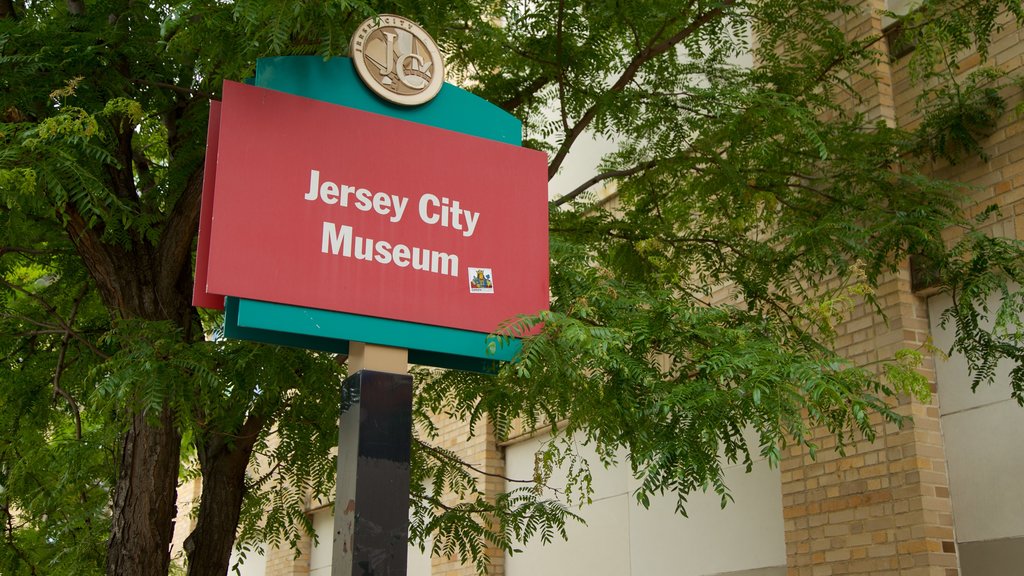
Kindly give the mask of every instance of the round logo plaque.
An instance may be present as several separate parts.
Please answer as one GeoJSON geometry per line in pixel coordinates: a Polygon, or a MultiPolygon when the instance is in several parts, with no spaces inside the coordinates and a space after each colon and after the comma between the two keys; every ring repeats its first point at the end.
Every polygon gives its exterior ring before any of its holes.
{"type": "Polygon", "coordinates": [[[436,96],[444,82],[443,62],[439,51],[431,36],[417,24],[403,17],[389,14],[382,14],[362,22],[353,35],[350,46],[350,53],[357,72],[364,83],[377,95],[391,102],[402,105],[413,106],[425,103],[436,96]]]}

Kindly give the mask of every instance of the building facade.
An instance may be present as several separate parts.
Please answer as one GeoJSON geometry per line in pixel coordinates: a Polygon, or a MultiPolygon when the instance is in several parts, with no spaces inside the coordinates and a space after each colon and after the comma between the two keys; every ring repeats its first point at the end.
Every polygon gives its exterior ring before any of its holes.
{"type": "MultiPolygon", "coordinates": [[[[588,524],[570,526],[568,541],[530,545],[514,556],[491,550],[491,574],[512,576],[559,575],[657,576],[661,575],[822,576],[845,574],[898,574],[904,576],[1009,576],[1024,574],[1024,498],[1019,491],[1024,473],[1024,411],[1010,396],[1007,366],[997,373],[997,383],[972,392],[964,359],[929,353],[923,369],[935,392],[927,404],[911,398],[899,398],[898,412],[914,419],[902,428],[880,423],[876,440],[855,442],[840,456],[825,431],[816,440],[821,449],[813,459],[801,445],[788,446],[778,468],[758,460],[749,475],[738,465],[725,474],[736,502],[721,510],[718,495],[693,494],[686,519],[674,513],[674,499],[655,500],[647,510],[636,503],[629,468],[595,469],[593,504],[580,511],[588,524]]],[[[950,350],[953,329],[941,323],[941,312],[951,305],[950,297],[917,290],[909,261],[876,292],[884,318],[866,304],[855,305],[838,334],[839,352],[863,366],[892,356],[895,351],[933,343],[938,350],[950,350]]],[[[992,234],[1024,240],[1024,120],[1012,110],[1024,101],[1020,87],[1003,90],[1007,108],[995,129],[980,141],[985,154],[966,157],[954,164],[938,159],[931,165],[935,176],[959,181],[969,186],[968,213],[977,212],[994,203],[1001,211],[991,224],[992,234]]],[[[491,433],[468,438],[465,423],[440,419],[441,444],[489,474],[479,480],[492,493],[506,488],[500,477],[532,478],[535,454],[547,433],[528,433],[501,442],[491,433]]],[[[881,120],[897,127],[914,128],[920,121],[905,57],[893,57],[853,86],[863,99],[848,105],[861,107],[869,121],[881,120]]],[[[329,506],[311,506],[308,511],[319,538],[304,541],[297,557],[292,550],[269,549],[263,556],[251,556],[238,569],[245,576],[329,575],[333,512],[329,506]]],[[[988,64],[1012,74],[1024,74],[1024,31],[1009,22],[992,40],[988,64]]],[[[433,557],[411,548],[409,575],[452,576],[476,573],[453,558],[433,557]]],[[[883,34],[887,22],[878,12],[888,6],[880,0],[867,0],[858,15],[845,21],[850,35],[883,34]]],[[[981,63],[977,53],[960,54],[961,72],[967,74],[981,63]]]]}

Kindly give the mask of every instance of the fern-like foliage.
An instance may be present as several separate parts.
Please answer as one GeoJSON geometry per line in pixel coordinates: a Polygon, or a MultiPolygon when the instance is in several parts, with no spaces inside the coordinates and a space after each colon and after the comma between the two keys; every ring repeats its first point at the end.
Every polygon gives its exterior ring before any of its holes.
{"type": "MultiPolygon", "coordinates": [[[[411,537],[416,543],[486,570],[488,555],[562,537],[592,495],[592,466],[629,465],[641,505],[668,492],[684,514],[688,494],[704,490],[730,501],[723,470],[731,463],[778,462],[783,447],[798,442],[814,453],[823,429],[841,446],[874,435],[876,424],[901,421],[907,394],[925,397],[929,386],[918,368],[928,350],[904,350],[873,365],[858,364],[834,352],[844,319],[885,309],[875,294],[911,254],[928,258],[955,304],[945,317],[980,386],[1007,371],[1015,399],[1023,399],[1021,330],[1024,247],[1017,241],[992,237],[990,221],[966,219],[961,186],[929,177],[925,151],[940,157],[982,152],[992,123],[1016,121],[1002,109],[1021,81],[986,71],[964,76],[954,57],[969,48],[984,56],[995,31],[1024,22],[1020,1],[925,0],[902,24],[916,49],[910,56],[911,82],[924,90],[922,131],[913,134],[860,113],[884,55],[875,36],[851,39],[842,22],[863,8],[842,0],[647,0],[643,2],[270,0],[145,2],[94,0],[74,15],[60,2],[12,2],[17,18],[0,18],[0,524],[0,574],[102,574],[123,467],[139,466],[122,444],[131,432],[182,440],[182,462],[163,462],[183,479],[229,480],[244,493],[238,501],[199,500],[196,519],[240,517],[190,541],[226,557],[233,536],[242,553],[269,545],[294,546],[311,527],[304,506],[331,500],[342,371],[334,358],[306,351],[215,339],[222,316],[190,307],[189,275],[210,101],[219,97],[222,81],[251,77],[258,57],[293,54],[341,57],[358,22],[380,13],[401,13],[425,26],[442,47],[451,79],[523,119],[524,142],[548,153],[550,176],[573,177],[566,160],[592,135],[611,148],[573,194],[551,200],[551,309],[511,319],[487,341],[496,348],[523,337],[522,353],[495,376],[417,371],[411,537]],[[500,495],[481,488],[488,471],[439,446],[435,415],[468,421],[473,434],[490,425],[502,440],[526,429],[551,429],[530,478],[506,478],[500,495]],[[609,184],[607,203],[597,204],[594,183],[609,184]],[[946,244],[952,229],[965,232],[962,243],[946,244]]],[[[153,524],[171,525],[169,494],[139,494],[168,504],[153,524]]],[[[131,558],[145,537],[111,544],[131,558]]]]}

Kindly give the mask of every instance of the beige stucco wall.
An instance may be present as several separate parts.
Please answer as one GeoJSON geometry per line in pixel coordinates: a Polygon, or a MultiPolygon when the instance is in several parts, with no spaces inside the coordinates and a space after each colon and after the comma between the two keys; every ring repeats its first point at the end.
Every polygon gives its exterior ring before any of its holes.
{"type": "MultiPolygon", "coordinates": [[[[736,501],[722,510],[718,495],[698,493],[690,496],[686,519],[674,512],[674,498],[667,496],[653,498],[649,510],[639,506],[632,494],[637,485],[626,464],[604,469],[592,451],[585,447],[581,451],[593,465],[593,503],[576,511],[586,519],[587,525],[571,524],[568,528],[568,542],[558,539],[547,545],[532,543],[521,552],[506,557],[505,568],[507,576],[589,576],[593,575],[694,576],[730,573],[743,570],[766,569],[758,574],[785,574],[786,563],[779,472],[758,460],[752,473],[746,474],[741,465],[728,468],[725,480],[732,490],[736,501]]],[[[506,446],[506,475],[511,478],[529,478],[533,476],[534,456],[548,437],[543,435],[506,446]]],[[[556,489],[565,482],[556,477],[550,482],[556,489]]]]}
{"type": "Polygon", "coordinates": [[[239,556],[237,550],[233,550],[229,563],[231,574],[235,574],[236,569],[238,576],[266,576],[266,556],[262,552],[254,550],[248,553],[244,560],[239,556]]]}
{"type": "MultiPolygon", "coordinates": [[[[1024,573],[1024,499],[1021,495],[1021,480],[1024,475],[1024,410],[1009,395],[1009,364],[1004,364],[996,371],[995,384],[979,386],[973,393],[965,359],[960,354],[936,360],[936,368],[942,427],[946,449],[950,488],[962,576],[998,576],[1004,574],[1024,573]]],[[[953,303],[949,295],[940,295],[930,299],[929,306],[934,344],[942,350],[950,350],[953,336],[951,327],[941,327],[941,313],[953,303]]],[[[989,304],[996,305],[994,297],[989,304]]]]}

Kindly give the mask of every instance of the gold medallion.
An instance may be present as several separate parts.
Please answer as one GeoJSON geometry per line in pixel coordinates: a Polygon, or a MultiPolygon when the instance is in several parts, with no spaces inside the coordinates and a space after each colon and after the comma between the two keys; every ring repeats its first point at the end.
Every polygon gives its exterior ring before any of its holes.
{"type": "Polygon", "coordinates": [[[409,106],[421,105],[436,96],[444,82],[443,62],[436,44],[428,33],[417,24],[403,17],[387,14],[382,14],[362,22],[353,35],[350,46],[351,57],[360,78],[375,94],[393,103],[409,106]]]}

